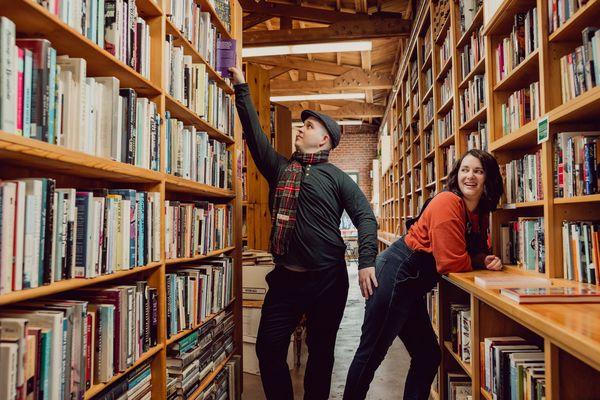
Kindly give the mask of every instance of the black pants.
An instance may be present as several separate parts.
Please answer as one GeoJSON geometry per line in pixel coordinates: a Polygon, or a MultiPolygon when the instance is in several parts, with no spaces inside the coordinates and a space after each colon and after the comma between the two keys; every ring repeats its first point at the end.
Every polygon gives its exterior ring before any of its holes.
{"type": "Polygon", "coordinates": [[[311,400],[329,399],[336,337],[345,307],[348,291],[348,277],[345,265],[322,272],[294,272],[281,267],[276,268],[266,276],[269,287],[264,303],[258,333],[256,348],[264,391],[268,400],[294,400],[291,378],[286,359],[291,336],[304,313],[307,317],[307,337],[308,357],[304,382],[304,399],[311,400]]]}
{"type": "Polygon", "coordinates": [[[407,247],[402,237],[377,257],[376,264],[376,274],[379,286],[374,290],[374,294],[366,302],[365,314],[359,347],[349,369],[343,400],[365,399],[368,389],[376,371],[396,337],[402,340],[411,358],[411,362],[405,385],[404,400],[428,400],[431,385],[441,360],[441,352],[427,312],[424,295],[435,286],[439,276],[435,267],[435,260],[430,254],[414,251],[407,247]]]}

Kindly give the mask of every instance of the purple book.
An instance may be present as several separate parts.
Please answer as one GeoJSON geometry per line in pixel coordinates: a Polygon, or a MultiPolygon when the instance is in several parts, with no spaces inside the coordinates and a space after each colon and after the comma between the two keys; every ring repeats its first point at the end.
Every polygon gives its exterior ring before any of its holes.
{"type": "Polygon", "coordinates": [[[230,78],[231,74],[228,69],[236,66],[236,39],[218,39],[217,44],[217,63],[216,67],[217,71],[222,77],[226,78],[230,78]]]}

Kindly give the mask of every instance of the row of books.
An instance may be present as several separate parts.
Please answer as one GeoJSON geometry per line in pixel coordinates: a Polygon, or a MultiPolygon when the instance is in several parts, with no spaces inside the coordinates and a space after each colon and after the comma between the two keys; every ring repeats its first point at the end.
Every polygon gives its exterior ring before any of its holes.
{"type": "Polygon", "coordinates": [[[447,389],[447,396],[448,400],[472,400],[472,384],[471,379],[467,374],[461,373],[449,372],[446,377],[447,389]]]}
{"type": "Polygon", "coordinates": [[[445,39],[439,48],[439,71],[441,71],[452,56],[452,50],[451,43],[452,45],[451,39],[451,35],[446,35],[445,39]]]}
{"type": "Polygon", "coordinates": [[[448,74],[445,77],[443,81],[440,86],[440,102],[442,105],[447,103],[446,102],[453,96],[453,87],[452,70],[449,70],[448,74]]]}
{"type": "Polygon", "coordinates": [[[0,294],[39,286],[70,278],[89,278],[133,268],[160,259],[160,192],[137,192],[132,189],[105,189],[79,190],[72,188],[59,189],[52,178],[29,178],[12,181],[0,181],[1,240],[0,277],[0,294]]]}
{"type": "Polygon", "coordinates": [[[438,120],[438,134],[439,142],[442,143],[447,139],[454,134],[453,123],[453,110],[451,109],[450,111],[438,120]]]}
{"type": "Polygon", "coordinates": [[[233,210],[231,204],[217,204],[206,201],[183,202],[177,201],[165,201],[165,222],[166,226],[165,235],[165,259],[188,258],[204,254],[231,246],[233,242],[233,210]]]}
{"type": "Polygon", "coordinates": [[[426,174],[425,178],[426,180],[426,185],[428,185],[435,182],[435,160],[431,160],[426,162],[426,174]]]}
{"type": "Polygon", "coordinates": [[[559,132],[554,143],[554,195],[557,197],[570,197],[595,194],[600,192],[600,132],[593,131],[591,132],[559,132]]]}
{"type": "Polygon", "coordinates": [[[426,293],[426,304],[428,313],[430,317],[431,323],[435,330],[438,326],[438,313],[439,289],[437,285],[430,291],[426,293]]]}
{"type": "Polygon", "coordinates": [[[538,47],[539,43],[537,23],[537,8],[534,8],[529,11],[515,14],[511,32],[509,36],[501,40],[497,45],[495,55],[496,60],[495,67],[496,81],[498,82],[503,79],[524,60],[527,56],[535,51],[538,47]]]}
{"type": "Polygon", "coordinates": [[[0,358],[2,365],[0,381],[8,383],[0,387],[1,399],[34,398],[56,400],[67,398],[83,400],[85,392],[92,386],[109,381],[116,373],[121,372],[132,366],[139,357],[157,344],[158,306],[157,290],[148,286],[147,282],[139,281],[134,284],[108,287],[79,289],[54,298],[41,299],[0,310],[0,358]]]}
{"type": "Polygon", "coordinates": [[[234,105],[230,97],[214,80],[210,79],[205,64],[193,62],[192,55],[185,55],[183,47],[174,45],[175,39],[172,35],[167,35],[164,48],[164,68],[166,91],[173,97],[215,128],[228,135],[233,136],[234,113],[233,109],[234,105]]]}
{"type": "MultiPolygon", "coordinates": [[[[15,58],[6,58],[15,63],[13,72],[0,71],[2,86],[0,104],[0,129],[90,154],[157,170],[160,164],[160,134],[159,129],[160,119],[156,104],[146,98],[138,97],[134,89],[120,88],[119,80],[113,77],[88,77],[86,73],[86,60],[65,55],[58,56],[48,39],[14,39],[13,33],[4,32],[13,23],[1,16],[3,34],[13,38],[9,46],[15,47],[15,58]]],[[[0,58],[8,57],[3,51],[0,58]]]]}
{"type": "Polygon", "coordinates": [[[541,273],[545,273],[545,246],[544,223],[543,217],[520,217],[516,220],[501,224],[500,229],[500,237],[501,259],[504,264],[511,265],[517,265],[524,270],[535,271],[541,273]]]}
{"type": "MultiPolygon", "coordinates": [[[[232,310],[218,315],[193,332],[176,342],[167,349],[167,400],[181,400],[189,398],[200,386],[203,380],[221,364],[234,351],[234,319],[232,310]]],[[[221,381],[221,379],[215,379],[211,385],[221,381]]],[[[223,394],[219,394],[219,400],[223,394]]]]}
{"type": "Polygon", "coordinates": [[[468,43],[466,43],[460,55],[461,71],[461,79],[465,79],[467,76],[485,56],[485,44],[483,34],[483,25],[478,31],[474,31],[471,35],[468,43]]]}
{"type": "Polygon", "coordinates": [[[466,89],[460,93],[460,123],[463,124],[472,118],[486,106],[486,84],[485,75],[475,75],[472,80],[469,81],[466,89]]]}
{"type": "Polygon", "coordinates": [[[480,351],[482,370],[482,385],[496,400],[523,399],[537,399],[545,397],[545,357],[543,349],[518,336],[500,336],[498,337],[487,337],[480,344],[480,351]]]}
{"type": "Polygon", "coordinates": [[[488,140],[487,123],[483,121],[479,121],[477,124],[477,131],[471,132],[467,136],[467,150],[476,149],[480,149],[486,151],[488,150],[488,140]]]}
{"type": "Polygon", "coordinates": [[[229,0],[208,0],[209,4],[213,7],[219,19],[224,25],[227,31],[231,33],[231,13],[230,4],[229,0]]]}
{"type": "Polygon", "coordinates": [[[217,63],[217,43],[221,36],[214,24],[211,21],[211,14],[205,10],[203,10],[199,4],[193,1],[171,1],[166,6],[165,12],[169,17],[169,19],[181,33],[214,69],[217,63]]]}
{"type": "Polygon", "coordinates": [[[418,76],[419,70],[418,65],[418,61],[416,58],[410,61],[410,82],[411,88],[416,89],[418,80],[418,76]]]}
{"type": "Polygon", "coordinates": [[[99,46],[103,48],[120,60],[147,78],[150,74],[150,37],[148,24],[139,15],[138,9],[135,1],[119,0],[110,0],[100,1],[84,0],[82,1],[44,1],[39,3],[67,24],[99,46]]]}
{"type": "Polygon", "coordinates": [[[425,154],[428,155],[434,150],[435,146],[435,135],[433,129],[430,129],[426,131],[425,130],[423,134],[425,146],[425,154]]]}
{"type": "Polygon", "coordinates": [[[506,164],[501,164],[500,169],[504,182],[505,192],[503,201],[509,204],[542,200],[544,197],[542,181],[542,170],[541,149],[534,154],[526,154],[522,159],[513,160],[506,164]]]}
{"type": "Polygon", "coordinates": [[[419,98],[419,94],[418,90],[412,93],[412,103],[411,105],[412,113],[413,116],[419,112],[420,106],[419,98]]]}
{"type": "Polygon", "coordinates": [[[136,368],[116,383],[103,390],[96,396],[94,398],[98,400],[111,400],[115,399],[128,400],[151,400],[152,395],[151,391],[152,387],[151,383],[152,379],[151,366],[150,362],[146,362],[136,368]]]}
{"type": "Polygon", "coordinates": [[[187,126],[181,121],[170,117],[170,113],[166,112],[165,118],[166,122],[166,141],[167,145],[166,156],[166,172],[187,179],[219,188],[232,189],[232,154],[227,148],[227,144],[209,137],[207,132],[197,131],[195,126],[187,126]]]}
{"type": "Polygon", "coordinates": [[[191,266],[175,270],[166,274],[167,298],[167,336],[172,336],[183,330],[196,328],[200,323],[205,322],[209,316],[217,314],[227,306],[233,298],[233,263],[231,257],[222,257],[203,260],[200,266],[191,266]]]}
{"type": "Polygon", "coordinates": [[[232,399],[241,400],[241,391],[240,387],[241,377],[236,378],[235,376],[241,374],[241,359],[235,358],[240,356],[232,356],[231,360],[227,362],[223,369],[215,377],[209,384],[200,394],[198,398],[206,400],[214,399],[217,400],[227,400],[232,399]]]}
{"type": "Polygon", "coordinates": [[[430,67],[425,71],[424,76],[424,84],[425,88],[424,91],[425,93],[429,91],[432,88],[433,84],[434,77],[433,76],[433,69],[434,68],[430,67]]]}
{"type": "Polygon", "coordinates": [[[435,113],[434,104],[434,100],[433,96],[428,99],[428,100],[424,106],[424,120],[427,123],[433,119],[435,113]]]}
{"type": "Polygon", "coordinates": [[[561,78],[561,91],[563,104],[568,101],[597,86],[600,81],[600,30],[595,27],[587,27],[582,30],[582,41],[583,45],[576,47],[575,51],[560,58],[561,78]]]}
{"type": "Polygon", "coordinates": [[[456,148],[454,144],[442,148],[442,154],[443,166],[444,176],[447,176],[451,171],[457,159],[456,148]]]}
{"type": "Polygon", "coordinates": [[[587,0],[548,0],[548,29],[549,33],[552,33],[565,23],[574,14],[584,5],[589,1],[587,0]]]}
{"type": "Polygon", "coordinates": [[[451,343],[453,352],[459,356],[461,360],[467,363],[471,363],[471,341],[470,337],[471,329],[471,312],[469,304],[451,303],[450,306],[450,337],[448,338],[451,343]]]}
{"type": "Polygon", "coordinates": [[[431,54],[432,49],[431,28],[429,25],[423,39],[422,56],[422,60],[426,60],[428,56],[432,55],[431,54]]]}
{"type": "Polygon", "coordinates": [[[514,92],[508,97],[507,103],[503,103],[501,107],[502,129],[504,135],[507,135],[530,122],[537,119],[541,114],[540,91],[540,86],[538,81],[529,84],[529,86],[514,92]]]}
{"type": "Polygon", "coordinates": [[[572,280],[585,283],[598,284],[600,273],[600,223],[597,221],[562,221],[562,228],[563,268],[563,275],[564,279],[572,280]]]}
{"type": "Polygon", "coordinates": [[[460,30],[463,34],[472,24],[475,16],[482,6],[483,4],[483,0],[461,0],[458,2],[459,12],[460,30]]]}
{"type": "Polygon", "coordinates": [[[421,189],[421,168],[419,167],[415,167],[413,171],[413,178],[414,184],[411,184],[411,189],[414,189],[414,191],[421,189]]]}

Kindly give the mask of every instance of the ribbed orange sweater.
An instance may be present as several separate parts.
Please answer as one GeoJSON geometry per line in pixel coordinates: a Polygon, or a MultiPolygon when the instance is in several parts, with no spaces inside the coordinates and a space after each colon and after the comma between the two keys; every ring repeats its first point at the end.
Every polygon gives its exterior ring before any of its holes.
{"type": "MultiPolygon", "coordinates": [[[[450,272],[466,272],[472,270],[472,262],[466,248],[465,233],[466,228],[465,211],[465,205],[461,198],[452,192],[441,192],[432,199],[417,222],[413,224],[405,237],[405,242],[411,249],[430,253],[435,257],[437,270],[441,274],[446,274],[450,272]]],[[[474,212],[469,212],[473,232],[478,231],[478,214],[474,212]]],[[[487,218],[482,223],[486,224],[487,218]]]]}

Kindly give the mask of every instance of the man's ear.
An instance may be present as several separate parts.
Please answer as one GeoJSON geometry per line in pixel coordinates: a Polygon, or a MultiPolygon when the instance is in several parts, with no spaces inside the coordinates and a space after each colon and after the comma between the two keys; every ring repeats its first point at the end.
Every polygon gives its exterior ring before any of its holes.
{"type": "Polygon", "coordinates": [[[324,134],[322,137],[321,142],[320,140],[319,146],[321,147],[325,146],[328,142],[331,143],[331,140],[329,134],[324,134]]]}

